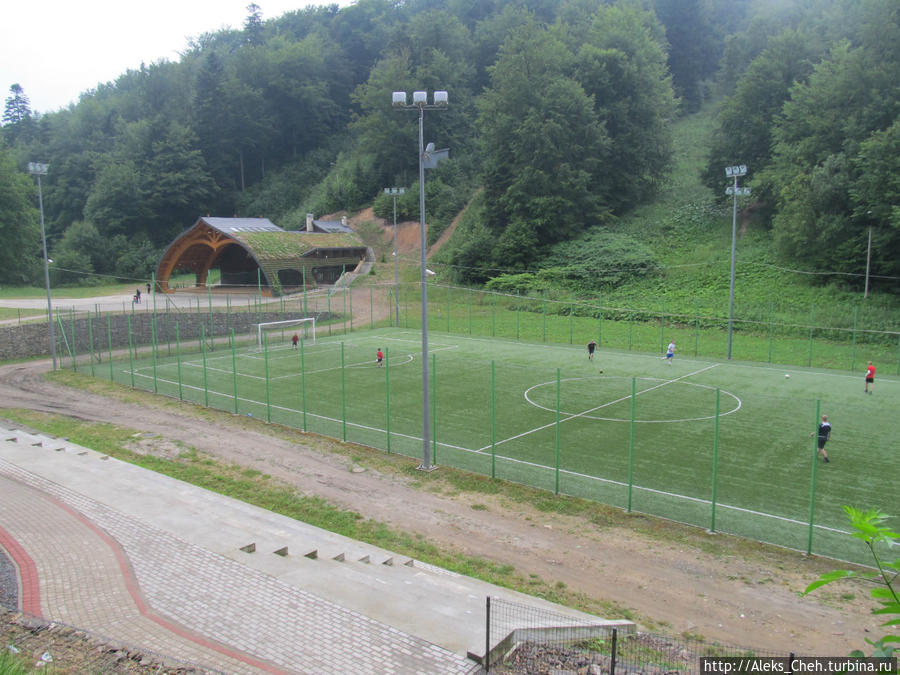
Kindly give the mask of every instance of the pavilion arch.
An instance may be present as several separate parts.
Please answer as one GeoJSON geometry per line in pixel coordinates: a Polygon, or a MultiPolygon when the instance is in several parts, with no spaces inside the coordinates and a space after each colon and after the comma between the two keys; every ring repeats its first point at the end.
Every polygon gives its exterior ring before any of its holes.
{"type": "Polygon", "coordinates": [[[261,288],[266,295],[278,295],[305,287],[313,287],[321,283],[334,283],[344,272],[356,270],[363,261],[372,257],[371,252],[348,227],[339,232],[302,231],[284,231],[267,219],[203,217],[171,243],[161,258],[156,275],[158,291],[166,292],[175,290],[170,282],[173,273],[186,271],[194,274],[196,287],[206,287],[210,270],[217,266],[221,273],[220,286],[232,289],[248,288],[255,292],[261,288]]]}

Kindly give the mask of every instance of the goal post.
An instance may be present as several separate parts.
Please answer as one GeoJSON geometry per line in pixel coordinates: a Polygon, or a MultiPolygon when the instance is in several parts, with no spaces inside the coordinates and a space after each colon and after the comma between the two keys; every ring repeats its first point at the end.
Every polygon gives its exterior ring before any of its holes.
{"type": "Polygon", "coordinates": [[[252,350],[263,350],[267,340],[269,345],[281,344],[287,346],[292,344],[294,334],[300,339],[315,344],[316,340],[316,317],[305,317],[307,318],[256,323],[256,342],[250,346],[252,350]]]}

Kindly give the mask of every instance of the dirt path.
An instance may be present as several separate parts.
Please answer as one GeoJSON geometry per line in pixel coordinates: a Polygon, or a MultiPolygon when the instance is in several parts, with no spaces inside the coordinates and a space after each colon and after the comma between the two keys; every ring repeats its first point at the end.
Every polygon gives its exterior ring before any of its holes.
{"type": "Polygon", "coordinates": [[[675,528],[675,536],[643,534],[628,526],[598,526],[576,518],[541,512],[526,505],[505,503],[482,494],[439,494],[419,488],[403,475],[353,470],[346,456],[327,452],[336,442],[311,436],[305,446],[269,435],[264,424],[218,414],[216,423],[207,422],[173,404],[142,406],[56,385],[42,378],[47,362],[0,366],[0,406],[33,409],[154,432],[170,440],[182,442],[221,459],[259,469],[333,503],[434,541],[438,545],[514,566],[521,575],[535,574],[593,598],[614,602],[656,622],[653,629],[673,634],[686,633],[733,644],[786,652],[838,655],[864,646],[864,638],[879,634],[866,602],[867,588],[850,586],[811,598],[798,597],[798,592],[821,572],[836,567],[834,563],[761,547],[742,545],[749,553],[739,556],[726,546],[727,538],[710,536],[638,516],[631,520],[645,530],[675,528]]]}

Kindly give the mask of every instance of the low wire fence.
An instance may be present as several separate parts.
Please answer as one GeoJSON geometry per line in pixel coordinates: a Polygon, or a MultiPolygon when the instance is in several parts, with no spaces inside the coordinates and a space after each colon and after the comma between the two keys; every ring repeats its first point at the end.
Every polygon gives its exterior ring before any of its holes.
{"type": "Polygon", "coordinates": [[[782,658],[789,664],[797,655],[711,642],[693,638],[675,637],[635,630],[634,624],[576,617],[548,609],[514,602],[502,598],[488,597],[486,603],[486,636],[485,653],[481,660],[485,672],[501,675],[535,675],[566,672],[615,674],[638,673],[649,675],[702,673],[701,657],[757,657],[782,658]]]}

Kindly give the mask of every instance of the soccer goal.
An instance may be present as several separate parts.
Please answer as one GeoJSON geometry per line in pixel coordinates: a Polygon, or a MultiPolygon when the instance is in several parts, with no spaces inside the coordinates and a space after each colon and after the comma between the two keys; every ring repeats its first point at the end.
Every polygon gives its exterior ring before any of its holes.
{"type": "Polygon", "coordinates": [[[256,325],[257,340],[255,344],[251,344],[251,351],[261,351],[267,343],[270,348],[274,346],[292,346],[294,334],[298,337],[298,341],[303,340],[314,345],[316,341],[316,320],[314,316],[306,318],[258,323],[256,325]]]}

